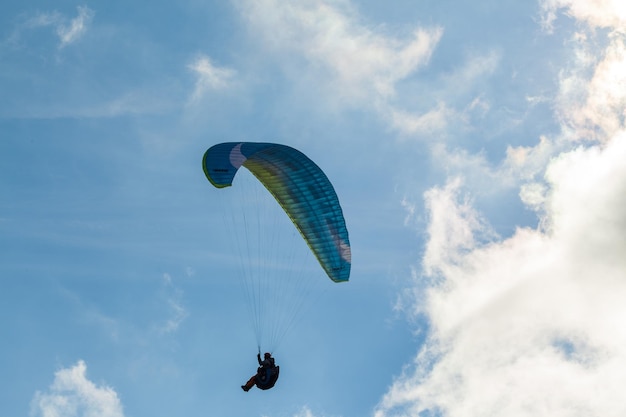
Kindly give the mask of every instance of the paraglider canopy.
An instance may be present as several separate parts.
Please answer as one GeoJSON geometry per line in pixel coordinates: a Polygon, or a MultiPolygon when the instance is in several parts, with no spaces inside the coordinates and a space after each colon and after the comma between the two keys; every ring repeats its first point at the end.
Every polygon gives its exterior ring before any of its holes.
{"type": "Polygon", "coordinates": [[[269,143],[239,142],[229,142],[213,146],[206,151],[203,160],[203,169],[208,180],[217,188],[231,187],[236,173],[242,166],[248,169],[276,199],[298,230],[330,279],[336,282],[348,281],[351,267],[351,252],[347,229],[341,208],[333,186],[320,168],[300,151],[285,145],[269,143]]]}

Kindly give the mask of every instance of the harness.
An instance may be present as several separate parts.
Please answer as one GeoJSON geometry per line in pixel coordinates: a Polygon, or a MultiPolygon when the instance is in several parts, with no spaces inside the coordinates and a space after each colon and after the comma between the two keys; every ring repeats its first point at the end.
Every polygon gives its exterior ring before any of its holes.
{"type": "Polygon", "coordinates": [[[279,365],[274,367],[265,369],[261,369],[257,374],[255,378],[256,385],[258,389],[266,390],[272,388],[275,384],[279,376],[279,365]]]}

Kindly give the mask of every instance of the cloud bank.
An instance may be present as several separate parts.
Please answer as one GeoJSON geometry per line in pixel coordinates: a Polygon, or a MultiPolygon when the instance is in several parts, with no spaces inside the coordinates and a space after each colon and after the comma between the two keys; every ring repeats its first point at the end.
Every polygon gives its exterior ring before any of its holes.
{"type": "Polygon", "coordinates": [[[394,384],[382,401],[376,415],[414,415],[429,410],[433,415],[456,416],[494,415],[519,416],[621,416],[626,412],[626,400],[622,400],[621,389],[626,382],[626,332],[621,324],[626,317],[626,305],[621,301],[626,291],[624,275],[626,268],[626,218],[622,215],[626,197],[626,168],[622,162],[626,156],[626,134],[615,137],[606,147],[581,148],[561,155],[547,168],[546,179],[550,190],[545,197],[545,230],[522,229],[504,241],[482,244],[477,235],[485,230],[476,215],[461,197],[455,184],[430,191],[426,198],[431,218],[430,238],[424,258],[426,273],[437,282],[428,292],[425,305],[417,305],[415,313],[426,313],[432,325],[431,337],[415,361],[394,384]]]}
{"type": "Polygon", "coordinates": [[[626,401],[621,391],[626,382],[626,328],[626,304],[622,301],[626,290],[626,217],[623,210],[626,204],[626,148],[624,59],[626,55],[621,2],[546,1],[547,21],[553,22],[559,9],[590,28],[573,34],[573,60],[562,70],[554,110],[563,130],[557,138],[542,138],[535,147],[508,149],[506,167],[514,168],[522,201],[539,216],[538,228],[520,228],[509,238],[498,240],[464,193],[462,180],[452,179],[445,186],[432,188],[424,195],[429,216],[428,239],[418,279],[429,279],[429,287],[410,308],[412,313],[427,316],[430,326],[428,340],[383,397],[375,411],[374,416],[446,416],[569,417],[626,415],[626,401]],[[593,28],[610,27],[606,43],[593,28]],[[592,49],[603,43],[602,51],[592,49]]]}

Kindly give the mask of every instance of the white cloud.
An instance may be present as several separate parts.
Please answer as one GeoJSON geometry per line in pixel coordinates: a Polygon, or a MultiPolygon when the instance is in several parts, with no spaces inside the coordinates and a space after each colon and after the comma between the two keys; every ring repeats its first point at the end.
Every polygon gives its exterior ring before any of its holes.
{"type": "Polygon", "coordinates": [[[263,41],[268,50],[306,61],[306,75],[298,72],[300,77],[309,77],[313,71],[317,92],[325,92],[327,101],[346,106],[364,107],[379,112],[382,117],[389,118],[394,127],[414,129],[427,122],[413,121],[400,110],[396,110],[393,100],[397,93],[397,84],[416,72],[419,68],[427,64],[443,32],[441,28],[415,28],[410,35],[403,38],[389,36],[382,29],[366,26],[348,2],[323,0],[293,1],[264,0],[258,1],[240,0],[240,9],[256,36],[263,41]]]}
{"type": "Polygon", "coordinates": [[[465,129],[473,117],[483,118],[489,112],[491,105],[482,95],[475,96],[463,107],[455,108],[454,102],[459,102],[459,97],[471,92],[480,81],[494,73],[500,64],[501,55],[494,50],[484,54],[470,54],[464,62],[456,69],[441,76],[442,86],[441,90],[436,92],[437,102],[432,109],[423,112],[409,111],[400,109],[395,106],[388,106],[380,109],[388,111],[387,118],[392,126],[399,132],[405,135],[426,137],[428,138],[445,139],[444,133],[454,127],[465,129]]]}
{"type": "Polygon", "coordinates": [[[59,47],[62,48],[77,41],[80,37],[84,35],[95,14],[94,11],[85,6],[77,6],[78,15],[71,20],[57,11],[52,12],[40,13],[30,18],[16,29],[11,36],[9,40],[14,43],[19,39],[22,31],[26,29],[35,29],[43,27],[53,27],[60,42],[59,47]]]}
{"type": "Polygon", "coordinates": [[[415,415],[426,410],[445,416],[581,416],[597,415],[618,417],[626,414],[626,401],[621,392],[626,383],[626,331],[623,325],[626,315],[624,272],[626,268],[626,219],[623,214],[626,198],[626,134],[621,133],[606,145],[564,153],[550,164],[545,177],[550,189],[545,196],[546,230],[521,229],[505,241],[482,244],[474,236],[486,230],[464,198],[459,199],[458,182],[427,193],[427,205],[432,217],[428,249],[424,257],[425,272],[436,277],[437,284],[427,292],[425,305],[414,307],[429,316],[432,328],[431,335],[414,363],[395,382],[378,407],[376,416],[415,415]]]}
{"type": "Polygon", "coordinates": [[[558,112],[562,121],[571,130],[573,139],[604,140],[613,136],[619,131],[626,127],[626,39],[624,35],[614,34],[609,37],[608,43],[602,54],[597,53],[597,44],[583,34],[578,34],[576,42],[577,48],[575,65],[566,71],[562,71],[560,79],[561,93],[557,100],[558,112]]]}
{"type": "Polygon", "coordinates": [[[560,9],[565,9],[566,13],[577,20],[585,22],[591,26],[605,28],[616,28],[623,32],[626,30],[626,4],[621,0],[542,0],[541,5],[543,13],[543,20],[544,26],[551,31],[554,22],[560,9]]]}
{"type": "Polygon", "coordinates": [[[36,392],[31,404],[31,417],[124,417],[123,409],[116,392],[110,387],[96,385],[86,377],[86,363],[80,359],[73,367],[62,369],[56,372],[54,381],[46,392],[36,392]]]}
{"type": "Polygon", "coordinates": [[[295,414],[294,415],[293,417],[315,417],[311,410],[306,406],[305,406],[295,414]]]}
{"type": "Polygon", "coordinates": [[[501,192],[520,186],[520,183],[539,181],[545,170],[546,165],[555,154],[567,147],[558,140],[551,140],[543,135],[535,146],[507,146],[505,158],[497,165],[491,164],[484,153],[473,153],[461,148],[450,148],[444,144],[436,143],[431,148],[432,156],[437,162],[438,167],[451,177],[462,177],[464,186],[474,194],[482,196],[493,196],[501,192]]]}
{"type": "Polygon", "coordinates": [[[482,54],[476,53],[469,55],[463,65],[449,74],[445,76],[447,82],[446,84],[449,91],[456,93],[470,89],[475,83],[486,75],[493,74],[500,64],[501,58],[501,54],[494,50],[492,50],[487,53],[482,54]]]}
{"type": "Polygon", "coordinates": [[[561,11],[583,24],[581,31],[574,33],[570,43],[573,47],[573,61],[569,68],[564,69],[560,75],[560,93],[556,101],[558,115],[573,140],[605,140],[612,137],[626,126],[626,3],[620,0],[543,0],[541,4],[545,26],[548,30],[552,30],[553,22],[561,11]],[[596,31],[600,27],[607,31],[596,31]]]}
{"type": "MultiPolygon", "coordinates": [[[[299,410],[294,414],[291,416],[296,417],[329,417],[329,415],[324,413],[321,414],[313,412],[310,407],[305,405],[299,410]]],[[[335,417],[339,417],[337,416],[332,416],[335,417]]]]}
{"type": "MultiPolygon", "coordinates": [[[[508,146],[504,160],[498,165],[491,164],[483,154],[472,154],[462,149],[451,149],[443,145],[433,145],[433,155],[451,176],[461,175],[470,189],[480,193],[494,193],[510,187],[521,187],[522,200],[532,209],[541,209],[535,203],[540,196],[536,193],[542,185],[540,180],[550,159],[582,142],[587,143],[608,141],[626,128],[626,35],[615,31],[600,33],[585,30],[575,32],[567,43],[571,53],[571,59],[559,73],[558,90],[554,98],[541,97],[540,100],[554,102],[555,118],[561,125],[561,133],[553,136],[542,135],[535,146],[508,146]]],[[[453,121],[463,123],[471,131],[472,112],[475,108],[486,113],[490,105],[479,98],[464,110],[456,110],[440,104],[439,109],[417,118],[399,112],[398,123],[402,122],[407,130],[424,133],[432,133],[438,128],[450,127],[453,121]]],[[[470,60],[467,65],[468,69],[450,77],[448,84],[459,89],[476,81],[481,73],[488,74],[495,69],[499,56],[492,52],[490,63],[483,66],[472,65],[470,60]]]]}
{"type": "Polygon", "coordinates": [[[545,204],[546,195],[547,189],[545,185],[541,183],[537,182],[530,182],[526,184],[523,184],[520,190],[520,198],[524,204],[536,212],[541,213],[545,204]]]}
{"type": "Polygon", "coordinates": [[[429,238],[423,261],[424,268],[431,275],[435,275],[436,271],[443,266],[449,267],[454,266],[465,251],[473,248],[476,243],[476,236],[474,232],[479,229],[485,232],[482,238],[493,235],[477,212],[472,208],[471,201],[465,195],[462,202],[458,202],[460,190],[462,183],[460,178],[454,178],[443,189],[435,188],[428,191],[425,196],[427,209],[430,214],[428,233],[429,238]]]}
{"type": "Polygon", "coordinates": [[[167,273],[163,275],[163,283],[167,307],[169,315],[168,319],[157,328],[160,334],[168,334],[176,331],[189,314],[182,302],[183,292],[173,284],[171,276],[167,273]]]}
{"type": "Polygon", "coordinates": [[[214,65],[209,57],[202,55],[195,59],[188,67],[191,70],[196,74],[196,79],[195,88],[191,99],[194,101],[200,100],[207,92],[224,89],[231,85],[236,72],[231,69],[214,65]]]}
{"type": "Polygon", "coordinates": [[[415,29],[411,36],[404,40],[388,37],[360,23],[358,16],[346,2],[317,0],[282,2],[275,0],[263,0],[252,2],[242,2],[242,9],[246,17],[271,47],[283,49],[303,55],[311,64],[320,66],[329,72],[331,84],[339,89],[338,93],[349,99],[384,98],[395,94],[394,83],[406,77],[427,62],[441,35],[441,29],[415,29]]]}
{"type": "Polygon", "coordinates": [[[543,173],[547,164],[553,156],[563,149],[563,145],[557,141],[552,140],[545,136],[541,136],[538,143],[533,146],[521,146],[515,147],[511,146],[507,147],[506,156],[501,172],[498,176],[502,176],[504,172],[508,172],[510,177],[519,180],[532,180],[539,174],[543,173]]]}
{"type": "Polygon", "coordinates": [[[86,31],[88,26],[93,18],[94,12],[86,6],[78,6],[78,16],[71,20],[70,25],[60,24],[58,25],[56,30],[61,42],[61,47],[71,44],[81,37],[86,31]]]}
{"type": "Polygon", "coordinates": [[[27,20],[23,26],[25,28],[33,29],[41,27],[51,26],[55,26],[59,24],[63,19],[62,15],[57,12],[52,12],[48,13],[39,13],[32,17],[27,20]]]}
{"type": "Polygon", "coordinates": [[[411,135],[418,134],[424,136],[435,135],[439,132],[443,131],[453,118],[461,116],[454,110],[445,105],[445,103],[441,102],[434,108],[426,112],[421,114],[404,110],[389,106],[385,109],[390,113],[387,117],[390,121],[391,126],[400,132],[411,135]]]}

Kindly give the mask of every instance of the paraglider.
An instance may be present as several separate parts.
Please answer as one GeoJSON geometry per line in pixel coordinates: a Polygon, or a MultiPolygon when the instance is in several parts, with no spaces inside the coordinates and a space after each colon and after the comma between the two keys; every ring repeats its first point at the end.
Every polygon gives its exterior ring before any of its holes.
{"type": "MultiPolygon", "coordinates": [[[[241,142],[229,142],[215,145],[207,150],[203,158],[203,170],[210,183],[218,189],[230,188],[243,189],[239,183],[232,184],[241,167],[245,168],[254,176],[253,180],[264,187],[278,204],[299,233],[299,240],[304,242],[330,280],[337,283],[348,281],[351,267],[351,251],[348,234],[341,206],[333,186],[325,174],[314,162],[301,152],[289,146],[271,143],[241,142]]],[[[238,243],[243,272],[242,276],[244,291],[249,299],[259,352],[258,358],[260,366],[257,373],[242,388],[246,391],[255,385],[264,390],[274,386],[278,377],[279,369],[271,355],[261,360],[260,351],[264,326],[281,322],[287,323],[277,332],[281,338],[295,321],[295,316],[303,309],[299,306],[286,308],[271,319],[262,316],[281,304],[296,301],[298,297],[282,293],[280,288],[272,288],[265,292],[263,287],[288,283],[295,283],[299,274],[291,273],[279,278],[275,274],[282,252],[278,251],[278,261],[267,262],[272,269],[268,272],[254,270],[257,266],[266,263],[261,251],[271,251],[275,240],[282,239],[271,237],[265,242],[258,243],[273,231],[274,225],[268,226],[260,220],[254,227],[250,224],[257,210],[252,193],[240,195],[232,202],[227,215],[233,221],[232,229],[243,228],[242,243],[238,243]],[[252,213],[237,214],[240,210],[244,210],[250,205],[252,213]],[[250,238],[252,233],[257,233],[260,237],[250,238]]],[[[318,278],[304,278],[305,287],[318,278]]],[[[235,235],[236,230],[230,230],[228,235],[235,235]]],[[[299,241],[290,246],[300,246],[299,241]]]]}
{"type": "Polygon", "coordinates": [[[249,379],[245,384],[240,387],[247,393],[255,384],[259,389],[266,390],[272,388],[275,384],[279,375],[279,369],[280,367],[275,364],[275,360],[268,351],[264,355],[264,359],[261,361],[260,352],[257,355],[259,366],[256,374],[249,379]]]}

